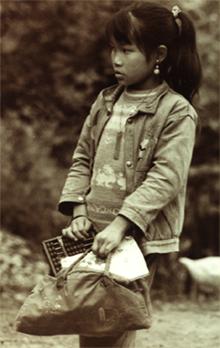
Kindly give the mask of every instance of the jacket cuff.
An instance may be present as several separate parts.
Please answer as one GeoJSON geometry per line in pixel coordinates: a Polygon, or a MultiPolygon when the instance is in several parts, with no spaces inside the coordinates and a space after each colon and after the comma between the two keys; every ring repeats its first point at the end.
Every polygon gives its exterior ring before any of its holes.
{"type": "Polygon", "coordinates": [[[73,209],[73,217],[74,219],[81,216],[87,216],[87,212],[86,205],[85,203],[78,203],[80,204],[75,204],[74,208],[73,209]]]}
{"type": "Polygon", "coordinates": [[[145,218],[138,212],[128,206],[123,206],[119,212],[118,215],[121,215],[125,217],[134,223],[134,224],[138,226],[138,227],[141,231],[146,237],[146,232],[148,224],[146,221],[146,218],[145,218]]]}
{"type": "Polygon", "coordinates": [[[73,214],[74,203],[75,204],[81,204],[86,203],[85,196],[78,194],[80,195],[65,195],[63,198],[62,196],[58,204],[58,211],[65,215],[72,216],[73,214]]]}

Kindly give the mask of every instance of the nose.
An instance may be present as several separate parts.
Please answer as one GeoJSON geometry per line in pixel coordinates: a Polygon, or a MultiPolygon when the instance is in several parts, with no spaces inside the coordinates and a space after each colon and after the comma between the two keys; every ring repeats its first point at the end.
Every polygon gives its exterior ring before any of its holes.
{"type": "Polygon", "coordinates": [[[118,67],[118,66],[122,66],[122,58],[120,52],[117,50],[113,50],[112,53],[112,62],[113,66],[118,67]]]}

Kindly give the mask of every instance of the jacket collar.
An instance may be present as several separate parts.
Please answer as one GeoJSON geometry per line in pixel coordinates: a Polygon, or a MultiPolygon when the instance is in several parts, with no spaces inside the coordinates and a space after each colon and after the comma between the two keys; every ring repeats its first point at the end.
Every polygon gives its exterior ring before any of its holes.
{"type": "MultiPolygon", "coordinates": [[[[155,114],[156,110],[157,110],[158,104],[162,96],[168,91],[169,87],[169,86],[166,81],[163,81],[159,89],[157,94],[151,97],[146,97],[146,103],[144,100],[143,102],[139,107],[138,111],[144,113],[151,114],[155,114]]],[[[111,87],[104,90],[103,93],[104,102],[107,110],[108,114],[111,114],[115,103],[121,94],[124,90],[124,86],[119,84],[120,85],[115,85],[111,87]]]]}

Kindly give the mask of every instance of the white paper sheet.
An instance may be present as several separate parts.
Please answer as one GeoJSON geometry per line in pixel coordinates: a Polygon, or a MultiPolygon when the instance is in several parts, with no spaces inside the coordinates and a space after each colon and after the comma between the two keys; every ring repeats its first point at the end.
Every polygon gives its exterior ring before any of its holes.
{"type": "MultiPolygon", "coordinates": [[[[118,247],[114,252],[111,259],[109,271],[114,279],[122,281],[133,281],[137,279],[142,278],[150,274],[145,260],[142,253],[133,237],[125,237],[118,247]]],[[[95,271],[104,272],[106,260],[98,257],[92,252],[90,252],[77,264],[77,269],[80,269],[80,267],[89,269],[95,271]]],[[[60,261],[63,268],[70,266],[75,260],[81,256],[80,254],[73,256],[64,258],[60,261]]]]}

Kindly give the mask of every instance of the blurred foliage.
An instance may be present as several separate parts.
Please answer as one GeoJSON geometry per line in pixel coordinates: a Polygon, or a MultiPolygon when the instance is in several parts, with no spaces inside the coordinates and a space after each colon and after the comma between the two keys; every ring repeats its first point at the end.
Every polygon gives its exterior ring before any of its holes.
{"type": "Polygon", "coordinates": [[[0,230],[1,256],[0,254],[0,272],[1,276],[0,295],[1,300],[6,301],[10,298],[19,302],[24,300],[28,290],[29,292],[34,286],[49,269],[48,265],[46,263],[44,258],[36,252],[36,248],[30,245],[30,243],[22,238],[14,235],[3,230],[0,230]]]}
{"type": "MultiPolygon", "coordinates": [[[[13,1],[9,0],[1,2],[2,32],[2,118],[1,130],[2,136],[2,225],[10,231],[38,242],[44,238],[59,234],[66,221],[55,209],[71,160],[71,156],[79,134],[80,129],[92,103],[100,89],[115,82],[108,53],[108,46],[104,36],[105,23],[115,11],[128,1],[100,0],[68,1],[13,1]]],[[[219,155],[219,66],[218,62],[219,54],[219,0],[183,0],[178,3],[187,9],[196,26],[200,53],[204,72],[204,80],[200,95],[196,102],[198,106],[201,120],[201,129],[195,150],[189,182],[189,190],[184,230],[182,242],[182,252],[193,257],[203,256],[218,253],[219,165],[218,161],[219,155]]],[[[168,257],[167,262],[173,263],[168,257]]]]}

